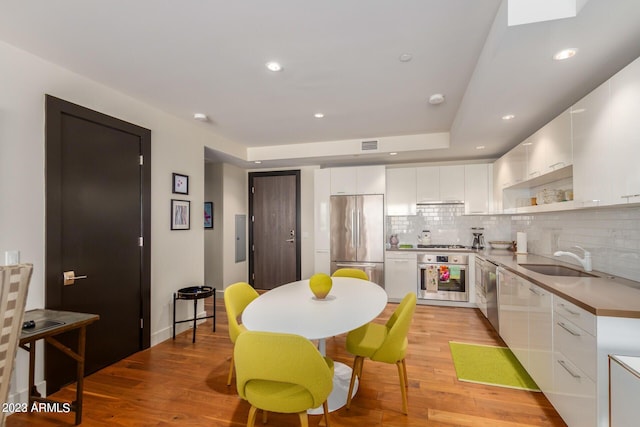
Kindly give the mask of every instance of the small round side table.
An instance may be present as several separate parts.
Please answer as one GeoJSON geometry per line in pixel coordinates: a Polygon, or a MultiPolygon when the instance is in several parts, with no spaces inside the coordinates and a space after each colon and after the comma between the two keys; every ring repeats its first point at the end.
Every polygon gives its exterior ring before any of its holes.
{"type": "Polygon", "coordinates": [[[193,322],[193,335],[192,342],[195,343],[196,333],[196,321],[204,319],[213,318],[213,332],[216,332],[216,289],[210,286],[193,286],[179,289],[178,291],[173,293],[173,338],[175,341],[177,323],[193,322]],[[194,317],[191,319],[176,321],[176,300],[194,300],[194,317]],[[209,297],[213,295],[213,314],[208,316],[197,317],[197,301],[200,299],[204,299],[209,297]]]}

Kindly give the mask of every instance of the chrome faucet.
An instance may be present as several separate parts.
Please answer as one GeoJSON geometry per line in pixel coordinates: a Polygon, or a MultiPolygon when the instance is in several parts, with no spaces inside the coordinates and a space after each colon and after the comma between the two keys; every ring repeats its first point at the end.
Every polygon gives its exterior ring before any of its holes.
{"type": "Polygon", "coordinates": [[[579,256],[574,253],[565,251],[555,251],[554,256],[558,257],[564,255],[572,257],[581,263],[586,272],[592,271],[592,262],[591,253],[583,248],[579,246],[573,246],[581,250],[582,250],[584,254],[584,258],[580,258],[579,256]]]}

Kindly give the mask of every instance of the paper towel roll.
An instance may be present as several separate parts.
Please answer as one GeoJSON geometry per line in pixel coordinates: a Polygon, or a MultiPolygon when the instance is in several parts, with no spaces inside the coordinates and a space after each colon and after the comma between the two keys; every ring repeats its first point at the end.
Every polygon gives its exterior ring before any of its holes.
{"type": "Polygon", "coordinates": [[[516,238],[517,246],[517,253],[519,253],[523,254],[527,253],[527,234],[524,232],[517,232],[517,240],[516,238]]]}

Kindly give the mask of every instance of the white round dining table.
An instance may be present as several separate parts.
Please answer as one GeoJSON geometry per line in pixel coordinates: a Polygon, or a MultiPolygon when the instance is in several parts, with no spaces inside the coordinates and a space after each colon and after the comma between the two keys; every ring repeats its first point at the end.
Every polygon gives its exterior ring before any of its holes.
{"type": "MultiPolygon", "coordinates": [[[[333,287],[325,299],[317,299],[310,290],[308,279],[302,280],[277,287],[262,294],[248,305],[242,313],[242,322],[248,330],[253,330],[297,334],[312,340],[318,340],[320,353],[326,355],[325,339],[337,335],[353,330],[375,319],[384,309],[387,303],[387,294],[380,286],[372,282],[348,277],[332,277],[333,287]]],[[[329,410],[334,411],[345,405],[351,374],[351,367],[334,361],[334,388],[328,399],[329,410]]],[[[310,411],[310,413],[322,413],[322,407],[310,411]]],[[[355,384],[353,395],[358,390],[355,384]]]]}

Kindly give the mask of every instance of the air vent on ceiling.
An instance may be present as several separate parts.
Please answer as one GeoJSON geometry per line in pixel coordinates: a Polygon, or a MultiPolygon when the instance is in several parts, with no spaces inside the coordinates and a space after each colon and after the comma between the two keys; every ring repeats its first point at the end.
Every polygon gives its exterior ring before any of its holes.
{"type": "Polygon", "coordinates": [[[361,150],[364,151],[377,150],[378,148],[378,141],[376,140],[370,140],[368,141],[362,141],[361,146],[361,150]]]}

